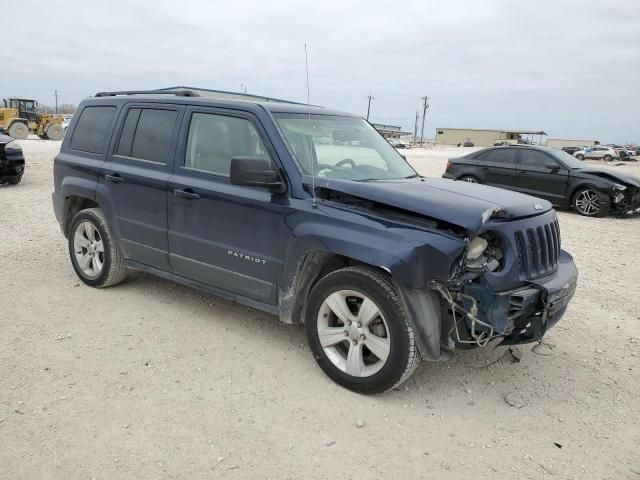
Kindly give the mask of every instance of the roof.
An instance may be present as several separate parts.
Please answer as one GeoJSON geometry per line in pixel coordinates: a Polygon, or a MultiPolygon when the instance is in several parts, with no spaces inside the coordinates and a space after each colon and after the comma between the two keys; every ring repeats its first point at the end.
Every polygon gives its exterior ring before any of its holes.
{"type": "Polygon", "coordinates": [[[175,86],[157,89],[154,90],[159,92],[166,91],[188,91],[195,92],[207,98],[218,98],[240,100],[262,102],[273,102],[302,105],[306,105],[305,103],[297,102],[270,97],[239,92],[234,92],[196,87],[182,86],[175,86]]]}
{"type": "Polygon", "coordinates": [[[545,131],[539,130],[528,130],[506,129],[494,129],[462,128],[438,127],[437,130],[453,130],[476,131],[492,131],[504,133],[528,134],[543,135],[547,135],[545,131]]]}
{"type": "Polygon", "coordinates": [[[267,97],[234,92],[194,88],[181,86],[153,90],[139,91],[98,92],[91,101],[116,101],[120,102],[133,99],[163,103],[194,104],[228,107],[236,106],[240,103],[247,105],[259,106],[265,110],[276,113],[292,113],[322,115],[351,116],[356,117],[357,115],[346,112],[326,109],[323,107],[267,97]]]}

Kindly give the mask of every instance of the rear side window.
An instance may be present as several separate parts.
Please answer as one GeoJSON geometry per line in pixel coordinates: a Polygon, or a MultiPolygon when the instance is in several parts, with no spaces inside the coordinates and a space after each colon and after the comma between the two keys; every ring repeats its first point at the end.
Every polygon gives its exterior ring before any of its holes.
{"type": "Polygon", "coordinates": [[[116,110],[115,106],[90,106],[83,109],[79,119],[74,130],[70,145],[70,149],[97,154],[102,154],[104,150],[110,126],[115,114],[116,110]]]}
{"type": "Polygon", "coordinates": [[[489,162],[507,164],[515,164],[515,153],[514,149],[509,149],[497,148],[497,149],[489,151],[483,158],[484,161],[489,162]]]}
{"type": "Polygon", "coordinates": [[[170,144],[178,111],[174,110],[143,108],[132,108],[127,113],[116,152],[117,155],[164,164],[168,162],[170,144]]]}
{"type": "Polygon", "coordinates": [[[185,159],[185,167],[226,176],[230,175],[230,164],[233,157],[247,156],[265,158],[270,158],[260,136],[251,122],[242,118],[214,114],[194,113],[190,122],[185,159]]]}

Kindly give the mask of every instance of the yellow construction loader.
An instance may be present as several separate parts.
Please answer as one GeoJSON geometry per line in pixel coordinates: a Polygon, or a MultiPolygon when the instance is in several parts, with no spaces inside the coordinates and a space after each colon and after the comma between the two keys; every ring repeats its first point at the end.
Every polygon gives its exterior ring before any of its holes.
{"type": "Polygon", "coordinates": [[[37,106],[37,102],[31,99],[25,99],[12,98],[8,99],[3,99],[4,107],[0,106],[0,133],[6,133],[10,136],[16,139],[26,139],[30,133],[35,134],[44,139],[61,140],[64,135],[64,130],[62,126],[63,118],[61,115],[53,115],[39,112],[37,106]]]}

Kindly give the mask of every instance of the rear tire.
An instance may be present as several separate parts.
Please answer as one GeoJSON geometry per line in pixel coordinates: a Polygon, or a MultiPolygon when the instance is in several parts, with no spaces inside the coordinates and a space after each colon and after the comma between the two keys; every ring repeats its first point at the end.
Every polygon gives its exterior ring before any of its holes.
{"type": "Polygon", "coordinates": [[[102,211],[98,208],[92,208],[79,211],[73,219],[69,228],[68,239],[69,253],[73,267],[77,274],[84,283],[92,287],[101,288],[112,286],[121,282],[126,278],[127,270],[123,257],[109,229],[102,211]]]}
{"type": "Polygon", "coordinates": [[[8,134],[15,139],[23,140],[27,138],[29,134],[29,129],[27,125],[21,122],[15,122],[8,128],[8,134]]]}
{"type": "Polygon", "coordinates": [[[477,184],[481,183],[479,179],[477,177],[470,175],[462,175],[458,180],[458,181],[462,181],[470,183],[477,183],[477,184]]]}
{"type": "Polygon", "coordinates": [[[612,156],[607,154],[603,158],[604,161],[609,162],[613,160],[612,156]]]}
{"type": "Polygon", "coordinates": [[[51,124],[48,128],[46,132],[47,137],[52,140],[60,140],[63,138],[64,132],[63,128],[60,125],[56,124],[51,124]]]}
{"type": "Polygon", "coordinates": [[[356,392],[370,394],[385,392],[399,385],[409,378],[420,363],[421,358],[416,345],[415,334],[409,322],[408,317],[389,278],[381,272],[367,267],[348,267],[329,273],[316,284],[309,295],[306,313],[306,332],[310,348],[317,363],[330,378],[342,386],[356,392]]]}
{"type": "Polygon", "coordinates": [[[585,159],[584,155],[580,154],[579,154],[575,156],[577,157],[576,158],[581,161],[584,161],[584,157],[585,159]]]}

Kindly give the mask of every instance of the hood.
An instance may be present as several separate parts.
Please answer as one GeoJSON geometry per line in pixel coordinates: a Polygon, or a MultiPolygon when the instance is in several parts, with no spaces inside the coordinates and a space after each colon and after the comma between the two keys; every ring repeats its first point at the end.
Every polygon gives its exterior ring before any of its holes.
{"type": "Polygon", "coordinates": [[[640,187],[640,178],[618,172],[613,170],[596,167],[584,167],[582,168],[574,169],[571,171],[574,176],[577,174],[582,177],[596,177],[618,183],[628,184],[635,187],[640,187]]]}
{"type": "MultiPolygon", "coordinates": [[[[550,210],[552,206],[548,201],[503,189],[465,182],[434,178],[414,178],[410,179],[361,182],[341,180],[315,179],[316,188],[322,188],[350,195],[400,209],[440,221],[459,226],[470,232],[478,232],[490,218],[508,220],[541,214],[550,210]]],[[[308,177],[304,182],[310,185],[312,181],[308,177]]]]}
{"type": "Polygon", "coordinates": [[[9,136],[0,133],[0,145],[6,144],[14,140],[15,139],[9,136]]]}

